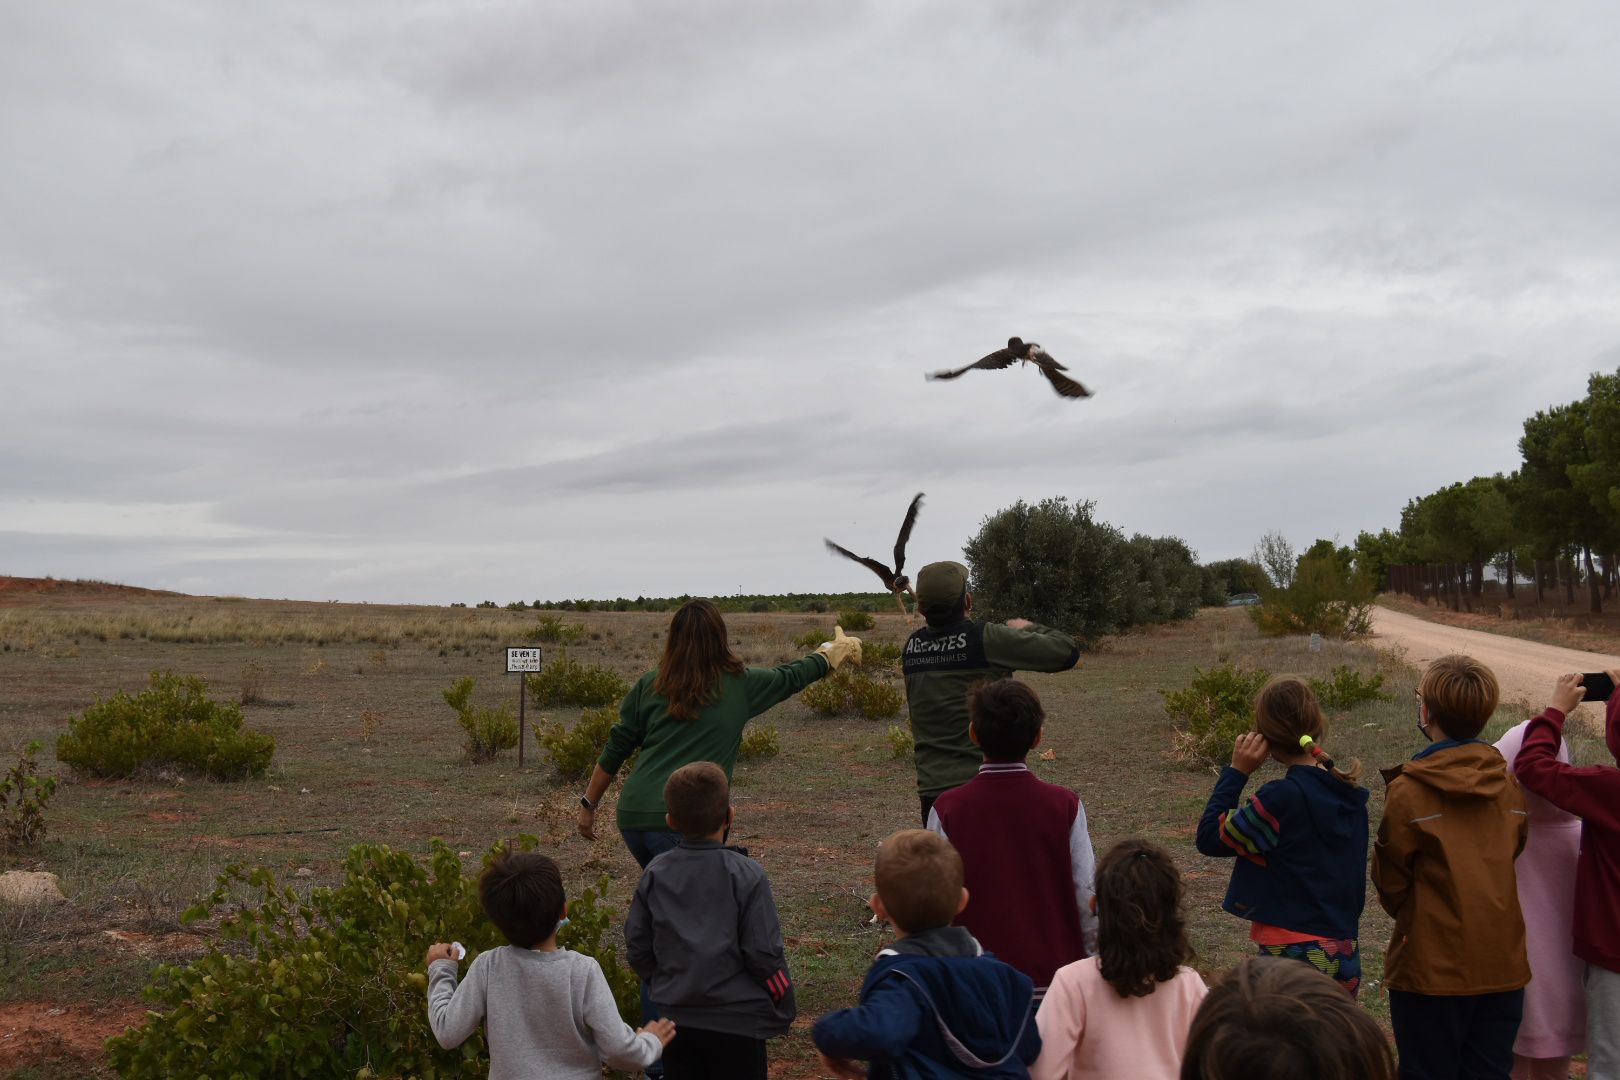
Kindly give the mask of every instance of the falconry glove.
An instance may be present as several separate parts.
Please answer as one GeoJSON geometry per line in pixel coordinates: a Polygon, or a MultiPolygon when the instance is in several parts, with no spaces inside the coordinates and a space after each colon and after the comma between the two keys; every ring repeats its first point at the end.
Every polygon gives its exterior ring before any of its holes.
{"type": "Polygon", "coordinates": [[[862,643],[860,638],[846,636],[841,626],[835,626],[834,639],[823,643],[816,650],[825,657],[829,665],[829,670],[836,670],[845,660],[850,659],[858,666],[862,661],[862,643]]]}

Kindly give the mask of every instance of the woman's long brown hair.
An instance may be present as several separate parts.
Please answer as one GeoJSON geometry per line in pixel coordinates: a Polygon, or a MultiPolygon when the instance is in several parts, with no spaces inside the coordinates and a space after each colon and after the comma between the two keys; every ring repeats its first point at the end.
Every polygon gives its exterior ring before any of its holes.
{"type": "Polygon", "coordinates": [[[743,672],[745,665],[729,648],[727,630],[721,613],[713,603],[702,598],[684,603],[672,619],[652,688],[668,700],[668,716],[678,720],[694,719],[699,710],[717,699],[721,674],[743,672]]]}
{"type": "Polygon", "coordinates": [[[1141,839],[1128,839],[1117,843],[1102,856],[1095,874],[1098,927],[1099,972],[1121,997],[1140,997],[1152,994],[1158,984],[1175,978],[1181,965],[1192,956],[1181,906],[1183,891],[1181,876],[1168,852],[1157,844],[1141,839]]]}

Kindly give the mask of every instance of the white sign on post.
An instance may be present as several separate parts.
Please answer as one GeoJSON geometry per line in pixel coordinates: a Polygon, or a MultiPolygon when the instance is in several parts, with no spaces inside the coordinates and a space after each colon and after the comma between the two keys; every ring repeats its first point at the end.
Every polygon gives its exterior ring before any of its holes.
{"type": "MultiPolygon", "coordinates": [[[[539,673],[542,669],[542,650],[538,647],[522,647],[506,646],[505,650],[506,656],[506,673],[539,673]]],[[[525,694],[526,678],[519,681],[518,765],[521,770],[524,763],[524,752],[526,739],[525,694]]]]}
{"type": "Polygon", "coordinates": [[[541,649],[537,647],[510,647],[506,648],[506,673],[516,673],[537,672],[541,671],[541,649]]]}

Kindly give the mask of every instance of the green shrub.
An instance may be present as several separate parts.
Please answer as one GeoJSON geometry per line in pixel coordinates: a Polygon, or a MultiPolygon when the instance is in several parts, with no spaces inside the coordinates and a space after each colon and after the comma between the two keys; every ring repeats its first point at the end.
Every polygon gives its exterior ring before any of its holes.
{"type": "Polygon", "coordinates": [[[540,618],[535,626],[526,631],[524,635],[527,640],[536,642],[568,644],[576,641],[584,636],[586,628],[581,624],[564,622],[559,616],[549,615],[540,618]]]}
{"type": "Polygon", "coordinates": [[[611,669],[596,665],[584,665],[568,656],[566,650],[562,650],[541,672],[526,676],[526,684],[530,692],[532,703],[539,708],[570,706],[595,707],[616,704],[628,692],[629,686],[619,674],[611,669]]]}
{"type": "Polygon", "coordinates": [[[875,626],[875,621],[872,615],[867,612],[856,609],[846,609],[839,612],[838,623],[848,634],[870,629],[875,626]]]}
{"type": "Polygon", "coordinates": [[[747,728],[741,740],[739,751],[739,757],[744,760],[776,756],[780,751],[780,743],[779,732],[774,726],[756,722],[747,728]]]}
{"type": "Polygon", "coordinates": [[[1201,764],[1220,765],[1228,762],[1236,737],[1253,727],[1254,698],[1271,676],[1262,670],[1245,671],[1228,662],[1208,670],[1195,670],[1195,677],[1187,688],[1176,691],[1161,689],[1166,712],[1177,725],[1175,746],[1179,755],[1201,764]]]}
{"type": "MultiPolygon", "coordinates": [[[[177,1076],[477,1077],[487,1075],[487,1053],[481,1032],[454,1051],[440,1050],[427,1023],[423,954],[433,942],[459,940],[467,946],[467,959],[506,942],[479,909],[476,872],[466,874],[454,850],[435,839],[428,862],[384,846],[356,845],[345,858],[343,882],[334,888],[316,887],[303,899],[266,869],[232,865],[220,875],[213,893],[183,915],[188,922],[203,919],[228,906],[220,927],[221,938],[205,955],[183,966],[157,967],[145,994],[157,1009],[143,1023],[107,1043],[111,1066],[126,1080],[149,1080],[177,1076]],[[252,899],[238,906],[231,903],[243,891],[252,899]]],[[[559,945],[597,957],[625,1021],[638,1023],[637,981],[602,937],[614,913],[600,902],[609,882],[605,876],[569,902],[570,923],[559,933],[559,945]]],[[[524,851],[535,848],[536,838],[523,836],[514,843],[524,851]]],[[[484,860],[486,865],[506,845],[497,845],[484,860]]]]}
{"type": "Polygon", "coordinates": [[[801,695],[801,700],[812,709],[825,715],[858,714],[874,720],[889,719],[899,714],[905,703],[904,693],[892,684],[852,670],[846,667],[809,686],[801,695]]]}
{"type": "Polygon", "coordinates": [[[891,724],[886,731],[893,758],[900,759],[911,756],[914,752],[915,746],[914,737],[908,726],[904,727],[891,724]]]}
{"type": "Polygon", "coordinates": [[[517,721],[509,705],[494,707],[482,707],[471,704],[471,696],[475,683],[474,677],[468,676],[460,679],[450,687],[442,691],[443,700],[458,714],[458,720],[465,733],[464,752],[468,759],[474,761],[489,761],[501,752],[517,745],[519,736],[517,721]]]}
{"type": "Polygon", "coordinates": [[[1313,550],[1298,558],[1295,571],[1284,586],[1267,586],[1261,590],[1262,605],[1249,608],[1251,617],[1262,634],[1273,636],[1316,633],[1329,637],[1352,639],[1362,637],[1371,632],[1371,614],[1375,593],[1370,575],[1354,572],[1345,559],[1334,553],[1330,546],[1325,552],[1313,550]]]}
{"type": "Polygon", "coordinates": [[[1309,686],[1323,709],[1349,709],[1364,701],[1390,700],[1390,696],[1382,692],[1383,673],[1376,673],[1367,678],[1345,664],[1333,668],[1327,679],[1309,679],[1309,686]]]}
{"type": "Polygon", "coordinates": [[[831,639],[832,635],[830,631],[824,631],[817,629],[811,629],[792,639],[792,643],[796,646],[807,651],[816,651],[821,644],[831,639]]]}
{"type": "Polygon", "coordinates": [[[56,776],[40,779],[37,775],[37,755],[42,746],[38,741],[30,741],[21,751],[17,762],[0,781],[0,840],[7,850],[15,851],[32,846],[42,839],[46,831],[44,812],[59,785],[56,776]]]}
{"type": "MultiPolygon", "coordinates": [[[[571,728],[559,722],[536,725],[536,737],[560,775],[567,781],[576,781],[585,777],[599,758],[608,738],[609,733],[617,719],[617,711],[609,706],[584,710],[576,723],[571,728]]],[[[623,775],[628,775],[628,769],[623,771],[623,775]]]]}
{"type": "Polygon", "coordinates": [[[235,779],[263,774],[273,756],[274,742],[269,734],[243,729],[240,705],[209,700],[205,679],[166,672],[151,672],[149,688],[133,696],[122,691],[85,709],[56,741],[57,759],[80,771],[99,776],[130,776],[140,769],[167,766],[217,779],[235,779]]]}
{"type": "Polygon", "coordinates": [[[899,643],[871,640],[866,640],[862,642],[861,659],[861,668],[868,671],[877,670],[898,674],[901,667],[902,647],[899,643]]]}

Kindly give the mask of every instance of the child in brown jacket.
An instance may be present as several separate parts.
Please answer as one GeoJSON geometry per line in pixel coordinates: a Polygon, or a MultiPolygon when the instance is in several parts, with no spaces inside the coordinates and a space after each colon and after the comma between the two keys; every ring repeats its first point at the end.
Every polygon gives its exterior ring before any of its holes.
{"type": "Polygon", "coordinates": [[[1525,800],[1498,750],[1477,738],[1497,706],[1499,692],[1494,673],[1471,657],[1452,655],[1436,659],[1425,672],[1418,691],[1419,727],[1432,743],[1409,762],[1386,771],[1387,797],[1372,856],[1371,876],[1383,908],[1396,920],[1384,966],[1401,1077],[1507,1077],[1512,1067],[1512,1048],[1523,1010],[1523,990],[1531,976],[1513,863],[1529,836],[1525,800]]]}

